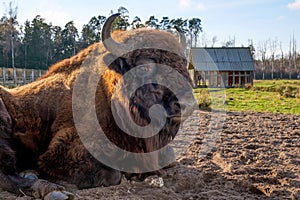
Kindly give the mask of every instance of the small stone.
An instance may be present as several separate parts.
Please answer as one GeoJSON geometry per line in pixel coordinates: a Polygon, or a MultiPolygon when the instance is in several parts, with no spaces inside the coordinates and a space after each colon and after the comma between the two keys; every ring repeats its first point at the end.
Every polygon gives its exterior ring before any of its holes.
{"type": "Polygon", "coordinates": [[[72,200],[74,199],[74,195],[72,193],[65,191],[53,191],[49,193],[44,197],[44,200],[72,200]]]}
{"type": "Polygon", "coordinates": [[[31,170],[28,170],[21,172],[19,175],[24,178],[32,180],[37,180],[38,178],[38,173],[35,171],[31,170]]]}
{"type": "Polygon", "coordinates": [[[161,177],[157,177],[155,176],[153,177],[149,177],[145,179],[145,182],[149,184],[151,187],[155,187],[160,188],[164,186],[164,182],[162,178],[161,177]]]}

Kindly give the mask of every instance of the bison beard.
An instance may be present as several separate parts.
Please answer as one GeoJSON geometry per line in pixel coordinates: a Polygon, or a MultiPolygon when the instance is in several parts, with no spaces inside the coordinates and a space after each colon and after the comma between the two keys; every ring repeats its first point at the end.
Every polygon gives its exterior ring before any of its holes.
{"type": "MultiPolygon", "coordinates": [[[[121,172],[104,165],[92,156],[82,143],[75,127],[72,112],[72,93],[75,81],[80,71],[80,67],[91,54],[97,57],[97,62],[102,70],[96,92],[95,107],[98,120],[108,139],[121,148],[130,152],[143,153],[155,151],[166,145],[175,137],[181,122],[182,108],[188,114],[192,111],[181,106],[185,105],[179,105],[177,97],[167,88],[158,84],[148,84],[141,87],[128,100],[117,90],[123,87],[122,76],[131,69],[142,64],[145,68],[152,64],[163,64],[171,67],[177,71],[191,83],[187,70],[182,47],[177,38],[169,33],[156,30],[141,29],[114,33],[113,38],[117,41],[107,40],[110,36],[111,25],[117,15],[113,15],[105,23],[102,34],[103,44],[95,44],[82,51],[73,57],[62,61],[52,66],[44,77],[32,83],[10,90],[0,87],[0,180],[0,188],[15,193],[23,192],[29,195],[34,195],[38,198],[42,198],[53,191],[58,190],[71,199],[71,195],[64,191],[64,187],[36,178],[32,175],[21,176],[19,172],[30,169],[37,171],[41,177],[55,181],[62,180],[75,184],[80,188],[115,185],[120,183],[121,177],[121,172]],[[155,136],[143,139],[134,137],[122,131],[114,120],[110,105],[113,100],[119,101],[129,111],[129,115],[137,125],[144,126],[150,124],[149,109],[153,104],[159,104],[166,110],[167,116],[166,123],[160,132],[155,136]],[[126,52],[126,44],[156,47],[126,52]],[[172,53],[162,49],[172,49],[172,53]]],[[[167,153],[160,156],[156,162],[171,154],[167,153]]],[[[192,90],[182,91],[191,94],[192,90]]],[[[119,162],[127,158],[120,158],[119,162]]],[[[133,85],[137,81],[132,81],[133,85]]]]}

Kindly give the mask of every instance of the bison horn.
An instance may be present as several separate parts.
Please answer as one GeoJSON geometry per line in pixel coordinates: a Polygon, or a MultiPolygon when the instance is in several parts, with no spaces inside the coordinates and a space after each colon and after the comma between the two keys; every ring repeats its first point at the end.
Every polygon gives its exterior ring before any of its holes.
{"type": "Polygon", "coordinates": [[[175,26],[176,31],[178,32],[179,38],[179,42],[181,45],[183,50],[185,50],[187,45],[186,44],[186,38],[184,32],[177,26],[175,26]]]}
{"type": "Polygon", "coordinates": [[[103,26],[103,28],[101,33],[101,37],[103,45],[108,51],[115,55],[120,56],[128,52],[128,51],[124,44],[119,43],[114,40],[111,38],[111,34],[112,24],[117,17],[120,16],[120,13],[117,13],[112,15],[108,18],[103,26]]]}

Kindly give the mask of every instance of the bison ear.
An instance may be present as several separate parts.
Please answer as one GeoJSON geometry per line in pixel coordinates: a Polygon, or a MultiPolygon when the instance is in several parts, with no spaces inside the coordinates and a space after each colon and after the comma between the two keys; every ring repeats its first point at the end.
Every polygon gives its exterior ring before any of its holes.
{"type": "Polygon", "coordinates": [[[105,56],[104,55],[103,61],[104,59],[105,64],[111,69],[122,75],[126,73],[126,72],[130,70],[130,66],[127,62],[125,58],[120,57],[116,58],[116,57],[110,54],[109,54],[105,56]]]}

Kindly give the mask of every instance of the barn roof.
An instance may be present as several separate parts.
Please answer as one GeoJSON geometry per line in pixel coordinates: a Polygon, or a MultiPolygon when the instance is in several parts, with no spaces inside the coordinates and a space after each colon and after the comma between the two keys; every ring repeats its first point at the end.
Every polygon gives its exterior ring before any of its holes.
{"type": "Polygon", "coordinates": [[[250,50],[250,48],[246,47],[221,47],[219,48],[191,48],[189,52],[189,62],[194,66],[196,71],[217,71],[215,70],[222,71],[255,71],[254,67],[253,60],[250,50]]]}

